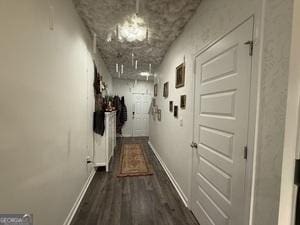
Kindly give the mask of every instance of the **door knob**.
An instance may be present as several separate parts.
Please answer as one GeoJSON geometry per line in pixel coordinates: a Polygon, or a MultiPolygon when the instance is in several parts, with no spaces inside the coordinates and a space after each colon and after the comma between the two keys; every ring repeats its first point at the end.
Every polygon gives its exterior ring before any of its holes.
{"type": "Polygon", "coordinates": [[[192,142],[190,146],[193,148],[198,148],[198,147],[197,143],[193,142],[192,142]]]}

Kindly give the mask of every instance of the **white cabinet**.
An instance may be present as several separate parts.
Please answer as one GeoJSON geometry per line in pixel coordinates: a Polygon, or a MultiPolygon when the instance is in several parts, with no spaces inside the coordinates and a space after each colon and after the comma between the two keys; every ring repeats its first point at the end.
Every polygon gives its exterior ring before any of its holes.
{"type": "Polygon", "coordinates": [[[106,112],[105,115],[105,131],[103,136],[94,133],[94,166],[96,167],[105,166],[107,172],[109,169],[109,163],[114,153],[114,149],[116,145],[116,112],[106,112]]]}

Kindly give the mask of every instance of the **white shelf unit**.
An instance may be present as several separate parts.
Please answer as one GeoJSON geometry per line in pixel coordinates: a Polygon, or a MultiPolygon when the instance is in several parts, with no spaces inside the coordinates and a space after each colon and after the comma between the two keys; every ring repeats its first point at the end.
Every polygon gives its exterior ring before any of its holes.
{"type": "Polygon", "coordinates": [[[114,154],[114,150],[116,146],[116,111],[112,112],[105,112],[105,131],[103,136],[102,136],[98,134],[94,133],[94,166],[96,167],[105,166],[106,168],[106,172],[110,171],[109,170],[109,163],[114,154]]]}

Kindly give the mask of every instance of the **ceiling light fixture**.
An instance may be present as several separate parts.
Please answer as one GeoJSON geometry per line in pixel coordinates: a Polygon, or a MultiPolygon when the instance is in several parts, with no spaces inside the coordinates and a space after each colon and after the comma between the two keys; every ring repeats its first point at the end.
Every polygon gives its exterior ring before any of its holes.
{"type": "Polygon", "coordinates": [[[138,15],[140,10],[140,1],[138,0],[136,0],[136,15],[138,15]]]}
{"type": "Polygon", "coordinates": [[[116,37],[118,41],[119,39],[119,25],[117,23],[116,28],[116,37]]]}
{"type": "Polygon", "coordinates": [[[97,41],[97,37],[96,33],[93,32],[93,53],[96,53],[97,41]]]}
{"type": "Polygon", "coordinates": [[[120,72],[119,71],[119,66],[117,62],[116,64],[116,73],[120,72]]]}
{"type": "Polygon", "coordinates": [[[54,11],[54,7],[51,0],[48,0],[49,9],[50,13],[49,18],[49,29],[53,31],[54,29],[54,17],[55,13],[54,11]]]}
{"type": "Polygon", "coordinates": [[[149,39],[149,31],[147,27],[146,34],[146,40],[148,43],[149,39]]]}
{"type": "Polygon", "coordinates": [[[129,42],[140,41],[142,41],[146,39],[147,34],[147,30],[145,22],[141,17],[138,17],[135,13],[134,15],[125,21],[118,29],[118,33],[117,37],[120,37],[116,40],[119,40],[119,38],[123,40],[124,39],[129,42]]]}
{"type": "Polygon", "coordinates": [[[122,63],[121,68],[121,74],[125,73],[124,72],[124,65],[122,63]]]}
{"type": "Polygon", "coordinates": [[[134,53],[132,53],[131,57],[132,55],[132,68],[134,65],[134,53]]]}
{"type": "Polygon", "coordinates": [[[143,76],[149,76],[152,75],[148,72],[141,72],[140,75],[143,76]]]}

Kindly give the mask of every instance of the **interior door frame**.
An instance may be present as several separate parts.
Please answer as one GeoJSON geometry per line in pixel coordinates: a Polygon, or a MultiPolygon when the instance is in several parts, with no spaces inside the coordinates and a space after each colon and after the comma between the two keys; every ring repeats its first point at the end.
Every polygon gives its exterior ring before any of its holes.
{"type": "MultiPolygon", "coordinates": [[[[294,98],[290,95],[295,95],[295,89],[291,90],[290,84],[289,83],[288,94],[288,102],[290,101],[287,106],[287,111],[285,129],[284,147],[282,171],[280,196],[279,211],[278,225],[297,225],[299,222],[299,215],[297,219],[297,208],[299,211],[299,201],[297,204],[297,198],[300,193],[300,187],[295,184],[295,176],[296,160],[300,160],[300,98],[298,95],[296,100],[291,98],[294,98]],[[296,118],[294,117],[293,113],[296,113],[296,118]],[[297,112],[293,112],[297,108],[297,112]],[[288,212],[285,210],[288,208],[288,212]],[[297,103],[294,105],[292,104],[297,103]]],[[[291,80],[289,82],[296,82],[291,80]]]]}
{"type": "Polygon", "coordinates": [[[299,205],[297,206],[297,199],[298,191],[300,191],[300,187],[295,184],[295,172],[296,160],[300,160],[300,91],[299,87],[300,83],[299,72],[299,65],[300,45],[299,40],[300,34],[300,30],[299,26],[300,22],[300,1],[294,1],[292,28],[292,32],[291,47],[289,67],[288,92],[285,125],[285,133],[283,151],[281,182],[280,193],[279,214],[278,225],[292,225],[299,224],[299,212],[297,216],[296,210],[299,210],[299,205]]]}
{"type": "MultiPolygon", "coordinates": [[[[261,52],[254,50],[251,59],[251,77],[250,90],[249,109],[248,132],[248,156],[246,164],[245,187],[245,214],[244,225],[251,224],[252,216],[253,198],[255,174],[254,172],[257,147],[257,132],[259,117],[259,112],[260,80],[259,61],[261,52]]],[[[256,26],[255,19],[254,15],[252,15],[229,31],[222,35],[214,41],[208,44],[198,51],[193,55],[194,65],[193,64],[194,82],[194,90],[193,119],[193,142],[197,141],[196,140],[194,129],[196,110],[195,106],[196,96],[196,63],[196,58],[203,53],[208,49],[213,46],[220,41],[225,37],[236,30],[245,23],[251,20],[253,25],[252,33],[254,44],[255,49],[259,49],[261,47],[256,44],[255,39],[255,31],[256,26]]],[[[191,182],[190,189],[190,200],[192,196],[192,190],[193,186],[192,184],[194,172],[192,163],[190,169],[191,173],[190,182],[191,182]]],[[[191,162],[192,162],[196,150],[193,149],[191,162]]],[[[189,207],[191,210],[191,204],[189,203],[189,207]]]]}

